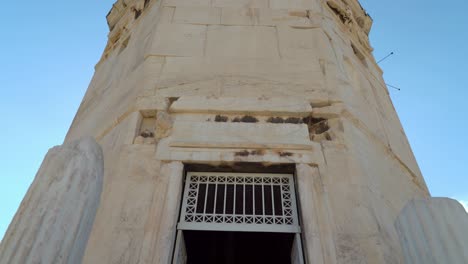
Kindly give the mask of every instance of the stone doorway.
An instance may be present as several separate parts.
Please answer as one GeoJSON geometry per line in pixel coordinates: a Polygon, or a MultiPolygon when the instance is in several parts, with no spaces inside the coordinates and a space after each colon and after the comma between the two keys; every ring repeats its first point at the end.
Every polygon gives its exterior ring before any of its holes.
{"type": "Polygon", "coordinates": [[[295,234],[287,233],[271,233],[241,232],[215,231],[182,231],[185,245],[186,255],[186,264],[248,264],[271,263],[292,264],[292,251],[297,250],[294,245],[295,234]]]}
{"type": "Polygon", "coordinates": [[[302,246],[295,193],[294,176],[290,174],[197,172],[188,172],[186,178],[173,262],[177,264],[187,264],[209,263],[226,264],[270,263],[293,264],[304,263],[303,259],[302,246]]]}

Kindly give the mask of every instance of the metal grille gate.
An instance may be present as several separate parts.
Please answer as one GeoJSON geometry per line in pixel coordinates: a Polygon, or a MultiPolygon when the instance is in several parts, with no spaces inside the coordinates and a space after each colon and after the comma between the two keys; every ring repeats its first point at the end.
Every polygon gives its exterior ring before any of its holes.
{"type": "Polygon", "coordinates": [[[242,231],[271,232],[300,233],[296,203],[293,175],[287,174],[262,174],[228,173],[188,172],[186,180],[181,215],[178,226],[178,230],[242,231]]]}

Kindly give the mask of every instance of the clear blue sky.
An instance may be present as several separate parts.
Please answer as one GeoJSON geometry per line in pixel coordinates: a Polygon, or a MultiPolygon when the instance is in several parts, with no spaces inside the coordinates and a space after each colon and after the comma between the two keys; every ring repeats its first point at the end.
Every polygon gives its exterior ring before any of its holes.
{"type": "MultiPolygon", "coordinates": [[[[3,26],[0,44],[0,83],[1,87],[0,112],[2,147],[0,154],[0,239],[4,233],[49,148],[61,144],[92,76],[94,68],[105,46],[108,31],[105,16],[115,0],[44,1],[6,1],[2,6],[4,11],[0,19],[3,26]]],[[[390,93],[414,152],[433,196],[443,196],[468,201],[468,137],[465,133],[468,129],[468,89],[465,79],[468,73],[468,48],[468,24],[465,13],[468,8],[467,0],[453,0],[448,4],[442,1],[404,0],[361,0],[362,4],[375,20],[371,40],[376,58],[382,58],[393,50],[395,55],[381,64],[387,83],[400,87],[401,91],[390,89],[390,93]]]]}

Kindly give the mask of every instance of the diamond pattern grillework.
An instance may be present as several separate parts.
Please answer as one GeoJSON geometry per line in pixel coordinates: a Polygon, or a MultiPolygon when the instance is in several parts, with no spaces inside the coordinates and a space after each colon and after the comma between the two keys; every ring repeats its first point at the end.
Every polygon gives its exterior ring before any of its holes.
{"type": "Polygon", "coordinates": [[[292,175],[286,174],[261,174],[227,173],[188,172],[186,180],[183,203],[178,229],[187,230],[205,230],[279,232],[285,232],[296,233],[300,232],[298,220],[294,188],[294,180],[292,175]]]}

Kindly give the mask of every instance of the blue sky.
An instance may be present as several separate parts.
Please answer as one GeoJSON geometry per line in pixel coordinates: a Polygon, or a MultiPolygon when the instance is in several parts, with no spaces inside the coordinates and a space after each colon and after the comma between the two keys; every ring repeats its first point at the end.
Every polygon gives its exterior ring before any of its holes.
{"type": "MultiPolygon", "coordinates": [[[[75,114],[94,71],[94,67],[104,48],[108,32],[105,17],[115,0],[41,1],[5,1],[0,22],[3,26],[0,48],[0,82],[1,86],[0,111],[2,149],[0,156],[0,239],[4,233],[49,148],[61,144],[75,114]]],[[[375,20],[371,37],[375,58],[382,58],[392,51],[396,54],[381,64],[387,83],[400,87],[401,92],[390,88],[391,96],[432,195],[456,198],[468,202],[468,137],[465,132],[468,128],[468,94],[467,83],[464,79],[468,73],[468,48],[468,23],[464,12],[468,9],[467,0],[453,0],[448,4],[440,1],[406,0],[361,0],[362,4],[375,20]]]]}

